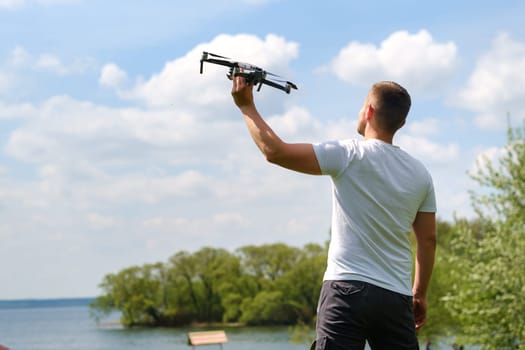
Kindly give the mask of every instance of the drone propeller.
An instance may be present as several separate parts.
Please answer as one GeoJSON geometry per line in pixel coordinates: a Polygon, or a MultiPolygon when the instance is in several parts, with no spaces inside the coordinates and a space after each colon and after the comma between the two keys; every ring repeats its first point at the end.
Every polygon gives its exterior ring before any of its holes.
{"type": "Polygon", "coordinates": [[[229,60],[230,58],[216,54],[211,53],[207,52],[203,52],[203,54],[208,55],[214,57],[220,58],[227,59],[229,60]]]}

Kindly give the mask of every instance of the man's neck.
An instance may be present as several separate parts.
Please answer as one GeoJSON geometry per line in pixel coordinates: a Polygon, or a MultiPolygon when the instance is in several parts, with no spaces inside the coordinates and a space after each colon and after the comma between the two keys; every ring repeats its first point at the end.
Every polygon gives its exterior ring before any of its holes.
{"type": "Polygon", "coordinates": [[[380,133],[375,131],[376,130],[367,129],[364,136],[365,140],[372,139],[376,139],[382,141],[386,143],[393,144],[393,135],[391,134],[380,133]]]}

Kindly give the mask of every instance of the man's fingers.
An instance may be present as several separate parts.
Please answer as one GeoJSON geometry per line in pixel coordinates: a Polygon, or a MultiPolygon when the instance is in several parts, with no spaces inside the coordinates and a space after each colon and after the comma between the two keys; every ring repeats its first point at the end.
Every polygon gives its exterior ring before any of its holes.
{"type": "Polygon", "coordinates": [[[246,79],[240,76],[234,76],[233,79],[233,91],[231,92],[236,92],[242,90],[246,85],[246,79]]]}
{"type": "Polygon", "coordinates": [[[253,93],[252,91],[253,87],[253,83],[247,83],[245,78],[241,76],[233,76],[232,82],[233,80],[231,93],[233,97],[235,103],[239,108],[247,106],[253,105],[254,101],[253,100],[253,93]]]}
{"type": "Polygon", "coordinates": [[[413,303],[414,307],[413,306],[414,311],[414,315],[416,327],[416,329],[422,328],[421,327],[425,324],[426,320],[426,307],[425,303],[423,303],[415,299],[414,299],[413,303]]]}
{"type": "Polygon", "coordinates": [[[240,91],[244,87],[244,83],[241,77],[235,76],[234,76],[232,80],[233,82],[232,93],[234,93],[240,91]]]}
{"type": "Polygon", "coordinates": [[[415,326],[416,330],[421,328],[426,322],[425,318],[419,318],[421,319],[416,319],[415,322],[415,326]]]}

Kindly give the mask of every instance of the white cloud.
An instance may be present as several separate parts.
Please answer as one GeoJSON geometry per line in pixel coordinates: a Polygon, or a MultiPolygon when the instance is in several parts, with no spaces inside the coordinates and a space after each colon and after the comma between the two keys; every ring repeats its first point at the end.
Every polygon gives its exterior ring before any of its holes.
{"type": "Polygon", "coordinates": [[[21,47],[18,46],[10,52],[7,59],[4,64],[0,68],[0,96],[4,97],[17,92],[20,88],[19,85],[21,80],[19,76],[16,75],[15,70],[28,64],[29,57],[28,53],[21,47]]]}
{"type": "Polygon", "coordinates": [[[96,62],[91,58],[87,57],[74,59],[73,61],[68,63],[64,63],[59,57],[53,54],[44,53],[38,56],[35,61],[34,66],[36,70],[48,71],[56,74],[60,76],[81,74],[87,71],[94,69],[96,62]]]}
{"type": "Polygon", "coordinates": [[[425,162],[430,162],[445,163],[456,160],[458,159],[460,154],[458,144],[449,144],[445,145],[433,142],[423,137],[400,134],[397,139],[399,145],[415,157],[425,162]]]}
{"type": "Polygon", "coordinates": [[[89,57],[77,57],[68,62],[64,62],[64,59],[53,53],[43,53],[36,55],[34,55],[29,52],[22,46],[16,46],[9,54],[6,64],[8,68],[22,70],[26,69],[38,72],[49,72],[61,76],[82,74],[95,68],[97,64],[93,58],[89,57]]]}
{"type": "Polygon", "coordinates": [[[436,135],[440,133],[440,124],[437,118],[428,118],[423,120],[408,121],[406,128],[413,134],[427,136],[436,135]]]}
{"type": "Polygon", "coordinates": [[[508,34],[504,33],[497,36],[493,42],[490,50],[480,57],[466,85],[459,93],[457,104],[478,113],[475,119],[476,125],[482,128],[492,128],[503,129],[507,127],[507,114],[509,113],[521,120],[525,114],[525,70],[525,43],[513,40],[508,34]]]}
{"type": "Polygon", "coordinates": [[[157,203],[166,199],[186,199],[208,194],[212,193],[212,181],[204,175],[196,171],[188,170],[181,173],[167,176],[124,175],[98,180],[93,187],[90,186],[77,192],[82,197],[90,199],[93,203],[99,200],[105,202],[109,201],[115,203],[131,202],[144,204],[145,203],[150,204],[157,203]]]}
{"type": "Polygon", "coordinates": [[[301,138],[304,140],[311,140],[312,137],[317,136],[318,137],[322,129],[321,123],[312,116],[306,108],[296,107],[291,107],[283,114],[275,116],[270,116],[267,118],[268,122],[272,127],[281,137],[285,138],[289,141],[293,141],[301,138]]]}
{"type": "MultiPolygon", "coordinates": [[[[488,167],[491,166],[499,171],[506,171],[505,166],[501,164],[504,159],[512,159],[516,163],[520,162],[516,157],[516,153],[512,151],[514,146],[517,144],[512,144],[501,147],[491,147],[481,148],[477,150],[477,155],[475,161],[471,166],[468,172],[472,174],[486,173],[488,167]]],[[[523,141],[518,140],[514,142],[522,145],[523,141]]]]}
{"type": "Polygon", "coordinates": [[[233,226],[245,227],[249,223],[247,219],[237,212],[219,212],[208,217],[200,218],[172,217],[161,217],[157,216],[143,220],[142,224],[145,229],[149,229],[160,230],[161,232],[182,233],[191,233],[193,235],[198,234],[209,235],[210,230],[217,231],[223,229],[227,229],[233,226]]]}
{"type": "Polygon", "coordinates": [[[356,138],[360,137],[357,132],[357,118],[340,118],[342,119],[332,121],[328,121],[326,125],[325,124],[323,128],[325,133],[325,139],[330,140],[341,139],[356,138]]]}
{"type": "Polygon", "coordinates": [[[476,174],[484,171],[489,164],[494,164],[494,162],[501,158],[505,153],[505,149],[500,147],[491,147],[487,148],[478,150],[478,153],[474,163],[470,166],[469,173],[476,174]]]}
{"type": "Polygon", "coordinates": [[[13,9],[21,8],[21,7],[33,5],[34,4],[46,6],[65,5],[78,3],[82,0],[0,0],[0,8],[13,9]]]}
{"type": "Polygon", "coordinates": [[[63,5],[76,4],[82,2],[82,0],[32,0],[36,3],[41,5],[48,6],[63,5]]]}
{"type": "Polygon", "coordinates": [[[219,35],[210,42],[199,45],[182,57],[166,63],[161,72],[154,75],[145,81],[139,81],[132,90],[121,93],[124,98],[141,100],[147,105],[156,107],[172,105],[179,109],[188,105],[197,106],[224,104],[232,98],[226,93],[229,84],[226,79],[227,68],[206,63],[204,67],[204,74],[199,76],[199,61],[203,51],[224,55],[240,61],[249,62],[270,71],[276,71],[284,75],[288,70],[288,63],[298,55],[298,45],[293,42],[287,42],[284,38],[270,34],[262,40],[255,35],[240,34],[235,36],[227,35],[219,35]]]}
{"type": "Polygon", "coordinates": [[[63,64],[57,56],[49,54],[43,54],[38,57],[37,61],[35,62],[35,66],[37,69],[53,71],[60,75],[65,75],[67,71],[63,64]]]}
{"type": "Polygon", "coordinates": [[[65,190],[67,186],[63,173],[59,167],[55,165],[47,164],[39,169],[40,176],[41,180],[39,185],[41,194],[43,198],[60,198],[65,195],[65,190]]]}
{"type": "Polygon", "coordinates": [[[399,31],[392,34],[377,46],[371,43],[352,42],[342,49],[329,66],[322,68],[331,70],[338,78],[351,83],[369,86],[371,82],[382,80],[394,80],[404,85],[410,90],[432,93],[437,89],[446,84],[454,71],[457,63],[457,46],[452,42],[440,43],[435,41],[429,32],[424,29],[412,35],[405,31],[399,31]]]}
{"type": "Polygon", "coordinates": [[[92,212],[94,213],[88,213],[87,218],[87,220],[90,224],[92,226],[99,229],[113,229],[119,225],[118,219],[114,217],[92,212]]]}
{"type": "Polygon", "coordinates": [[[19,129],[21,130],[15,130],[10,136],[5,150],[7,154],[20,160],[39,162],[44,162],[48,159],[51,159],[58,154],[59,148],[56,141],[46,135],[43,135],[35,131],[19,129]]]}
{"type": "Polygon", "coordinates": [[[115,64],[111,63],[103,66],[102,71],[99,79],[99,83],[103,86],[109,87],[117,89],[121,87],[128,79],[127,73],[115,64]]]}
{"type": "Polygon", "coordinates": [[[11,9],[16,8],[22,6],[25,2],[25,0],[0,0],[0,8],[4,8],[11,9]]]}
{"type": "Polygon", "coordinates": [[[30,54],[23,47],[19,46],[16,47],[11,51],[9,56],[8,63],[13,66],[21,66],[25,64],[29,61],[31,60],[30,54]]]}
{"type": "Polygon", "coordinates": [[[1,94],[8,91],[10,86],[10,80],[8,76],[4,73],[1,70],[0,73],[0,94],[1,94]]]}
{"type": "MultiPolygon", "coordinates": [[[[7,139],[5,150],[8,155],[22,161],[38,163],[59,162],[65,164],[76,164],[79,160],[92,161],[103,165],[115,162],[127,162],[131,159],[154,157],[153,152],[162,152],[163,147],[177,147],[177,145],[190,144],[199,136],[199,131],[213,129],[215,122],[201,121],[193,115],[172,110],[147,110],[128,108],[119,109],[96,105],[88,102],[78,101],[66,96],[55,96],[38,106],[24,105],[0,105],[0,117],[13,117],[26,113],[27,124],[13,131],[7,139]]],[[[169,162],[183,162],[193,158],[192,152],[215,146],[222,141],[208,136],[208,143],[201,143],[191,150],[183,147],[171,153],[175,158],[169,162]]],[[[228,122],[217,126],[215,130],[223,130],[225,134],[230,134],[228,122]]]]}

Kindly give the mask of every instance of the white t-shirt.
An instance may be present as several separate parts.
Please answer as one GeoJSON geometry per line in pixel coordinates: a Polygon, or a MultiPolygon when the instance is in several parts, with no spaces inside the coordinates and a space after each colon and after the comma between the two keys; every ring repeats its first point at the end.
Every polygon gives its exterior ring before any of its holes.
{"type": "Polygon", "coordinates": [[[333,205],[331,237],[324,280],[360,280],[406,295],[411,295],[412,252],[408,238],[417,212],[436,212],[436,204],[433,183],[430,174],[420,162],[398,147],[376,139],[348,140],[326,142],[313,145],[323,175],[331,175],[333,186],[333,205]]]}

